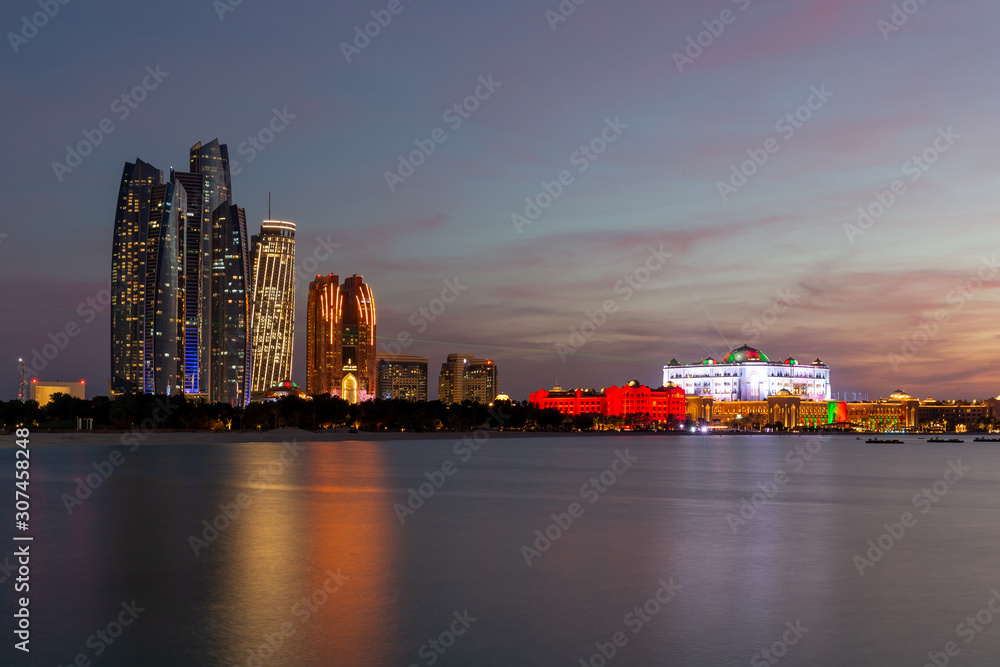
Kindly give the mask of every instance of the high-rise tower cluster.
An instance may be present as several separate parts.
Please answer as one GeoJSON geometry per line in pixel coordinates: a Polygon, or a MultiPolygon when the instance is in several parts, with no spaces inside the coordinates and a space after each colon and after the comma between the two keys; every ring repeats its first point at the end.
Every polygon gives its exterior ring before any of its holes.
{"type": "Polygon", "coordinates": [[[261,383],[290,376],[292,319],[294,307],[294,224],[265,221],[252,256],[244,210],[233,203],[228,148],[216,139],[206,144],[196,143],[190,150],[190,172],[170,172],[166,182],[161,171],[141,160],[125,164],[119,190],[114,232],[112,264],[112,356],[111,393],[187,394],[241,406],[249,402],[254,356],[264,359],[261,383]],[[262,333],[257,338],[252,335],[254,320],[259,320],[262,333]],[[256,271],[254,261],[261,259],[260,271],[256,271]],[[255,285],[260,295],[254,300],[255,285]]]}

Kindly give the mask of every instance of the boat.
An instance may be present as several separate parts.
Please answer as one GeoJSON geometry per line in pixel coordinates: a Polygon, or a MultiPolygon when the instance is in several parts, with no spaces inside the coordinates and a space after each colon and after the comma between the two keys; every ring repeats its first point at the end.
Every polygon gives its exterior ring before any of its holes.
{"type": "Polygon", "coordinates": [[[890,439],[883,440],[875,438],[871,438],[865,441],[865,442],[869,444],[904,444],[902,440],[890,439]]]}
{"type": "Polygon", "coordinates": [[[965,441],[961,439],[946,439],[932,438],[927,440],[928,443],[962,443],[965,441]]]}
{"type": "Polygon", "coordinates": [[[1000,438],[990,438],[976,437],[978,438],[974,438],[974,442],[1000,442],[1000,438]]]}

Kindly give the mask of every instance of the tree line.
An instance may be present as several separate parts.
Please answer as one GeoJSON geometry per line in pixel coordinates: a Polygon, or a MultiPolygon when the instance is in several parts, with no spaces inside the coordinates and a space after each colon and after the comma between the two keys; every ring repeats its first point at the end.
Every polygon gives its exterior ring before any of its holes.
{"type": "MultiPolygon", "coordinates": [[[[337,397],[326,395],[313,396],[311,400],[289,395],[274,401],[252,403],[243,410],[224,403],[213,403],[180,395],[125,394],[111,398],[103,396],[83,400],[59,392],[43,407],[33,401],[21,402],[14,400],[0,403],[0,424],[7,430],[23,424],[39,429],[76,429],[77,418],[93,419],[93,429],[125,430],[145,423],[154,423],[158,429],[187,430],[267,430],[279,428],[296,428],[310,430],[343,428],[367,431],[466,431],[482,427],[513,430],[548,431],[643,429],[655,427],[648,414],[633,414],[622,417],[594,414],[564,415],[554,408],[541,409],[524,401],[499,401],[491,406],[467,401],[460,404],[446,405],[440,401],[420,402],[378,399],[353,405],[337,397]]],[[[673,428],[685,427],[683,417],[670,420],[673,428]]]]}

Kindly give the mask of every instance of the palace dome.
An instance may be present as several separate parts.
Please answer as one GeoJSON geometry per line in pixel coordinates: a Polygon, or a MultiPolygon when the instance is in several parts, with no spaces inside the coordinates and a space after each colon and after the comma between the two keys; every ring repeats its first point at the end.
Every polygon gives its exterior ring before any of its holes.
{"type": "Polygon", "coordinates": [[[764,353],[757,349],[745,345],[731,351],[724,359],[722,363],[729,364],[739,364],[752,361],[755,362],[769,362],[768,358],[764,353]]]}
{"type": "Polygon", "coordinates": [[[789,357],[784,362],[785,365],[798,365],[798,361],[793,358],[789,357]]]}

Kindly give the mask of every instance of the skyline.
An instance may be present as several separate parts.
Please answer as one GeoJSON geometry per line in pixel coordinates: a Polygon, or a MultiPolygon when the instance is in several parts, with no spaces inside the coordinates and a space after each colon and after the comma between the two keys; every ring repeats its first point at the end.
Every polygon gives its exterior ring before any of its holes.
{"type": "MultiPolygon", "coordinates": [[[[210,3],[177,3],[185,37],[239,57],[222,94],[202,59],[175,46],[179,28],[161,24],[144,6],[68,6],[3,61],[4,79],[16,100],[6,132],[18,165],[1,181],[8,217],[0,229],[0,255],[6,289],[0,343],[11,363],[0,375],[0,398],[16,397],[17,364],[72,322],[81,330],[38,377],[45,380],[87,380],[98,396],[107,382],[110,309],[86,318],[108,283],[116,187],[123,163],[142,158],[165,172],[185,169],[183,147],[217,138],[234,152],[233,189],[252,229],[265,219],[270,191],[273,217],[297,223],[294,381],[305,386],[306,287],[315,274],[363,275],[378,299],[379,350],[405,332],[416,341],[401,353],[429,357],[431,368],[456,350],[493,359],[503,368],[500,390],[516,398],[551,385],[590,387],[637,379],[654,387],[667,361],[721,357],[745,341],[774,358],[822,359],[834,370],[833,391],[887,396],[898,387],[915,396],[982,398],[999,394],[991,351],[998,338],[984,327],[997,305],[995,248],[991,236],[998,130],[993,115],[998,95],[983,84],[995,45],[986,28],[999,9],[984,2],[923,4],[898,30],[882,33],[894,3],[681,3],[668,8],[586,3],[560,21],[546,15],[558,2],[452,9],[411,2],[347,61],[342,48],[382,5],[319,8],[300,2],[280,8],[243,4],[219,17],[210,3]],[[79,165],[57,175],[51,163],[66,162],[65,145],[85,141],[86,133],[101,140],[79,165]],[[421,315],[451,284],[459,294],[433,322],[421,315]],[[596,333],[575,347],[570,329],[591,321],[596,333]],[[676,59],[705,30],[701,55],[676,59]],[[212,103],[191,106],[179,90],[194,91],[212,103]],[[402,162],[433,149],[410,174],[402,162]],[[148,61],[127,57],[141,39],[148,61]],[[268,38],[246,47],[246,36],[266,32],[268,38]],[[128,39],[101,40],[110,31],[134,35],[128,39]],[[908,357],[903,338],[922,345],[908,357]],[[115,129],[98,132],[106,116],[115,129]]],[[[35,4],[10,7],[1,19],[13,31],[35,4]]]]}

